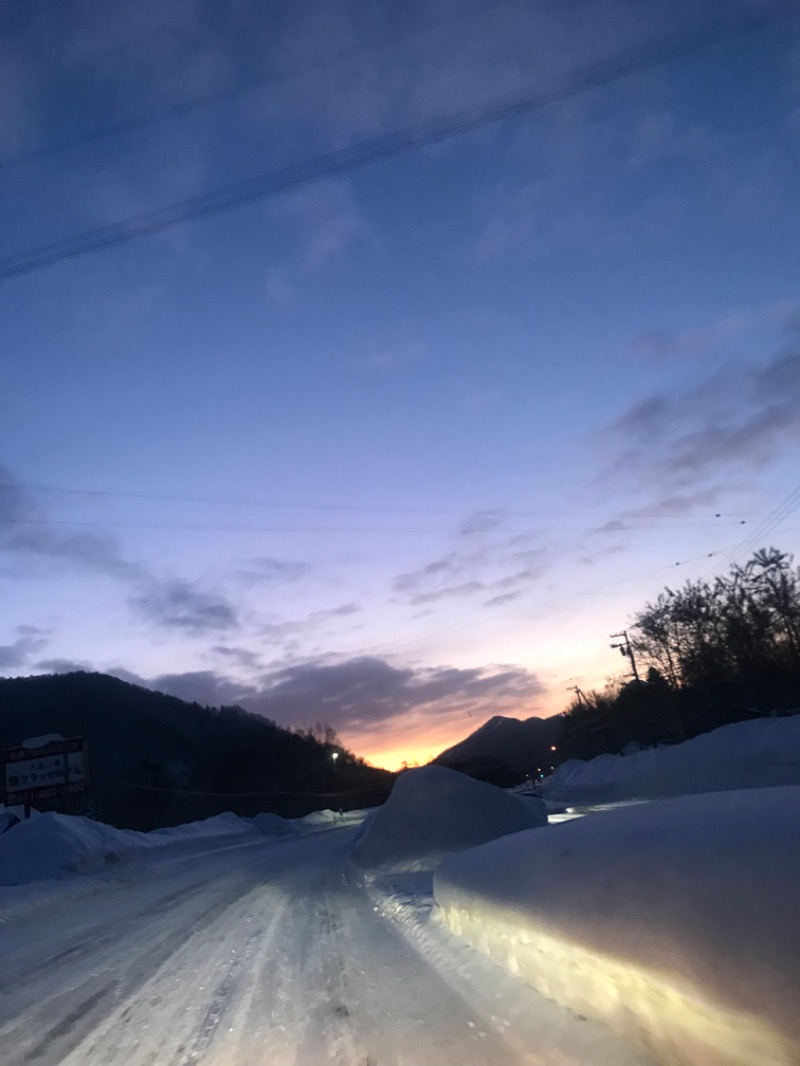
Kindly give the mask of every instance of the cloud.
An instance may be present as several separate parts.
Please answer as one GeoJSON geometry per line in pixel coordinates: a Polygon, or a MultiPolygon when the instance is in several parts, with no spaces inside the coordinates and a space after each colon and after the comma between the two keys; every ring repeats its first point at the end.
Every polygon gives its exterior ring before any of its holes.
{"type": "Polygon", "coordinates": [[[33,498],[6,467],[0,466],[0,550],[23,557],[33,564],[49,562],[125,580],[140,579],[144,573],[142,568],[124,558],[116,539],[108,535],[82,531],[76,532],[65,532],[38,507],[33,498]]]}
{"type": "Polygon", "coordinates": [[[466,517],[462,522],[458,531],[460,536],[467,537],[492,532],[501,528],[506,522],[505,517],[497,512],[491,511],[480,511],[466,517]]]}
{"type": "Polygon", "coordinates": [[[299,264],[305,274],[313,273],[325,267],[338,257],[369,230],[357,207],[352,187],[345,180],[332,180],[306,187],[284,197],[272,208],[273,212],[292,221],[298,230],[300,241],[299,264]]]}
{"type": "Polygon", "coordinates": [[[21,625],[14,628],[18,638],[12,643],[7,645],[0,645],[0,670],[16,669],[27,665],[32,657],[43,650],[48,644],[50,639],[48,631],[30,625],[21,625]]]}
{"type": "MultiPolygon", "coordinates": [[[[190,702],[195,702],[208,706],[221,706],[244,705],[246,701],[257,697],[259,691],[255,686],[244,683],[224,674],[206,670],[161,675],[148,680],[141,678],[134,682],[190,702]]],[[[136,675],[130,675],[123,680],[130,680],[136,675]]]]}
{"type": "Polygon", "coordinates": [[[221,594],[209,592],[183,579],[171,579],[151,584],[147,590],[130,598],[129,603],[147,621],[167,628],[181,630],[194,636],[220,631],[231,631],[239,628],[237,613],[232,604],[221,594]]]}
{"type": "Polygon", "coordinates": [[[521,551],[514,551],[509,558],[515,565],[522,566],[523,569],[498,583],[498,587],[503,587],[509,583],[514,583],[518,581],[537,580],[546,573],[552,562],[552,552],[545,548],[537,548],[521,551]]]}
{"type": "Polygon", "coordinates": [[[484,590],[486,587],[482,581],[470,581],[454,585],[445,586],[432,592],[418,594],[411,597],[410,604],[417,606],[435,602],[440,600],[471,595],[484,590]]]}
{"type": "Polygon", "coordinates": [[[674,493],[641,507],[625,511],[622,516],[622,520],[668,517],[678,517],[696,512],[699,509],[712,507],[717,503],[723,491],[717,487],[682,493],[674,493]]]}
{"type": "Polygon", "coordinates": [[[485,608],[503,605],[519,598],[522,594],[521,590],[499,594],[491,598],[484,603],[485,608]]]}
{"type": "Polygon", "coordinates": [[[795,300],[778,300],[759,306],[741,308],[729,311],[707,324],[693,329],[678,331],[660,327],[636,334],[631,338],[630,347],[634,353],[656,360],[700,358],[723,350],[734,342],[739,341],[758,329],[778,330],[788,334],[792,333],[792,323],[800,314],[800,306],[795,300]]]}
{"type": "Polygon", "coordinates": [[[92,671],[97,668],[91,663],[85,660],[73,660],[62,658],[52,658],[38,661],[35,665],[37,670],[49,674],[61,674],[85,671],[92,671]]]}
{"type": "Polygon", "coordinates": [[[486,553],[483,548],[467,553],[450,552],[437,558],[417,569],[400,574],[393,581],[392,586],[395,591],[401,593],[414,593],[429,586],[432,581],[437,582],[443,578],[448,578],[461,573],[485,561],[486,553]]]}
{"type": "MultiPolygon", "coordinates": [[[[447,553],[416,569],[397,575],[392,584],[393,591],[407,597],[410,606],[421,606],[448,600],[485,594],[490,597],[484,606],[496,605],[496,597],[513,592],[516,599],[522,585],[541,579],[552,562],[552,553],[546,549],[508,550],[520,544],[520,537],[516,535],[499,544],[482,544],[468,551],[458,550],[447,553]]],[[[473,515],[464,522],[469,524],[473,515]]],[[[463,537],[464,523],[460,532],[463,537]]]]}
{"type": "Polygon", "coordinates": [[[545,691],[545,687],[532,672],[516,665],[463,669],[444,666],[429,668],[396,666],[383,659],[365,656],[334,663],[314,662],[299,663],[262,676],[256,683],[242,683],[226,675],[210,671],[167,674],[147,680],[147,686],[208,705],[237,704],[287,726],[309,724],[321,719],[344,733],[377,730],[407,715],[420,712],[437,718],[482,711],[494,713],[513,712],[545,691]]]}
{"type": "Polygon", "coordinates": [[[361,610],[360,605],[350,602],[329,608],[315,610],[300,618],[266,622],[258,627],[258,635],[262,640],[277,644],[282,643],[291,638],[311,633],[332,622],[353,616],[361,610]]]}
{"type": "Polygon", "coordinates": [[[249,649],[229,646],[225,645],[215,645],[210,650],[210,655],[218,657],[232,664],[252,671],[260,669],[261,665],[261,658],[259,654],[249,649]]]}
{"type": "MultiPolygon", "coordinates": [[[[239,626],[236,608],[225,596],[182,578],[161,578],[142,564],[126,559],[116,538],[106,534],[81,531],[65,532],[34,504],[33,497],[14,478],[7,468],[0,467],[0,551],[26,560],[36,566],[43,564],[80,572],[114,578],[134,590],[127,600],[133,610],[152,624],[194,635],[235,630],[239,626]]],[[[256,560],[256,568],[262,579],[275,578],[281,570],[285,580],[301,577],[300,564],[290,564],[275,560],[256,560]]],[[[26,575],[17,567],[17,576],[26,575]]]]}
{"type": "Polygon", "coordinates": [[[250,584],[268,583],[273,584],[291,584],[299,582],[310,574],[315,568],[313,564],[299,560],[268,557],[259,557],[249,560],[246,567],[239,571],[239,575],[250,584]]]}
{"type": "Polygon", "coordinates": [[[333,608],[314,611],[309,616],[309,622],[314,622],[325,621],[333,618],[348,617],[359,612],[361,609],[359,605],[353,602],[349,602],[333,608]]]}
{"type": "Polygon", "coordinates": [[[641,486],[655,484],[684,490],[709,477],[755,472],[800,443],[800,352],[782,350],[764,362],[728,364],[687,389],[658,393],[638,402],[610,425],[605,437],[611,444],[612,460],[603,473],[601,481],[613,476],[637,480],[641,486]]]}

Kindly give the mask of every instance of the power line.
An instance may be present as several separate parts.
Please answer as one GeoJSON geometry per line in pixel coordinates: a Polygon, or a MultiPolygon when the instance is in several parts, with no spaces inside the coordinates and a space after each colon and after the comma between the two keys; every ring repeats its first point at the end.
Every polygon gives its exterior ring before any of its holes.
{"type": "MultiPolygon", "coordinates": [[[[247,93],[270,85],[291,83],[336,67],[345,61],[365,53],[360,43],[342,48],[320,62],[306,64],[301,70],[284,74],[274,71],[249,77],[235,85],[221,90],[197,95],[135,115],[60,141],[53,142],[0,159],[0,170],[9,169],[76,148],[111,138],[137,132],[152,125],[175,118],[185,117],[203,109],[227,102],[247,93]]],[[[458,10],[442,18],[428,20],[400,38],[393,36],[386,40],[373,43],[372,51],[383,51],[412,41],[454,21],[462,12],[458,10]]],[[[491,6],[493,10],[515,0],[493,0],[491,6]]],[[[126,42],[117,48],[130,48],[132,42],[126,42]]],[[[150,36],[153,31],[148,31],[138,36],[150,36]]],[[[477,5],[472,12],[480,11],[482,5],[477,5]]],[[[161,27],[154,32],[163,32],[165,28],[161,27]]]]}
{"type": "Polygon", "coordinates": [[[733,547],[723,560],[702,578],[703,581],[716,579],[726,568],[732,565],[743,553],[752,550],[761,541],[767,537],[800,506],[800,483],[758,526],[741,541],[733,547]]]}
{"type": "MultiPolygon", "coordinates": [[[[443,533],[443,528],[394,527],[310,526],[287,525],[283,526],[244,525],[209,523],[187,523],[165,522],[34,518],[19,518],[11,517],[2,520],[2,524],[10,525],[51,527],[56,526],[97,529],[133,529],[184,532],[194,532],[302,534],[407,534],[430,535],[443,533]]],[[[526,534],[557,533],[586,533],[585,525],[548,525],[544,526],[508,527],[487,532],[526,534]]],[[[622,532],[651,531],[665,530],[665,526],[637,524],[627,526],[622,532]]],[[[720,523],[692,522],[693,527],[704,527],[710,523],[719,527],[720,523]]]]}
{"type": "MultiPolygon", "coordinates": [[[[351,504],[342,503],[275,500],[247,498],[236,498],[111,490],[0,481],[0,489],[18,491],[90,497],[154,501],[176,503],[208,504],[237,507],[258,507],[279,509],[388,514],[406,514],[465,518],[464,509],[457,510],[351,504]]],[[[711,524],[722,524],[718,520],[746,524],[747,518],[762,517],[761,513],[741,513],[728,515],[715,512],[705,516],[674,514],[643,516],[639,519],[624,520],[624,528],[614,531],[623,532],[627,529],[659,527],[640,524],[642,520],[657,522],[662,520],[666,522],[707,521],[711,524]]],[[[602,517],[591,512],[569,512],[510,510],[500,507],[476,508],[467,516],[491,519],[551,517],[576,518],[591,516],[598,520],[602,517]]]]}
{"type": "Polygon", "coordinates": [[[76,237],[46,245],[0,260],[0,281],[42,269],[57,262],[115,246],[165,230],[181,223],[221,213],[322,179],[351,172],[372,163],[396,157],[535,110],[700,51],[719,43],[754,33],[783,18],[798,14],[797,0],[787,0],[761,10],[740,11],[682,35],[662,40],[580,68],[564,79],[549,86],[529,86],[476,107],[462,109],[290,165],[200,196],[185,199],[169,206],[91,230],[76,237]]]}

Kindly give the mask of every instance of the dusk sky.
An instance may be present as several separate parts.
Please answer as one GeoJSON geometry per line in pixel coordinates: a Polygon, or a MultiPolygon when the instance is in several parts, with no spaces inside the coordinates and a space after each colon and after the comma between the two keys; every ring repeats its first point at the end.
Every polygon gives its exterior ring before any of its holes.
{"type": "MultiPolygon", "coordinates": [[[[705,575],[768,544],[797,552],[800,515],[792,496],[800,477],[800,20],[784,17],[772,25],[451,140],[0,282],[0,673],[11,676],[79,668],[101,670],[206,704],[239,703],[288,726],[328,721],[358,754],[387,767],[429,758],[497,713],[524,717],[563,710],[575,682],[589,689],[626,666],[607,640],[666,585],[705,575]]],[[[0,261],[334,150],[534,85],[559,86],[578,68],[674,35],[730,9],[771,9],[766,1],[723,5],[675,0],[431,0],[425,3],[150,0],[5,5],[0,40],[0,261]]]]}

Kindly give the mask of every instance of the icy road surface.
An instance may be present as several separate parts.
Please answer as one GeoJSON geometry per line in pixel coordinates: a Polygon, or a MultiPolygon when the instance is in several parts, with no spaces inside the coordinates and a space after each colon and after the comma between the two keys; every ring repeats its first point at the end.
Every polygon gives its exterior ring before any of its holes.
{"type": "Polygon", "coordinates": [[[412,936],[378,910],[350,862],[348,851],[355,830],[337,829],[297,839],[246,841],[190,857],[146,861],[119,871],[119,881],[96,881],[90,891],[5,920],[0,926],[0,1055],[4,1066],[145,1066],[479,1066],[571,1066],[636,1066],[646,1061],[616,1044],[606,1032],[560,1008],[510,978],[432,922],[429,936],[418,923],[412,936]]]}

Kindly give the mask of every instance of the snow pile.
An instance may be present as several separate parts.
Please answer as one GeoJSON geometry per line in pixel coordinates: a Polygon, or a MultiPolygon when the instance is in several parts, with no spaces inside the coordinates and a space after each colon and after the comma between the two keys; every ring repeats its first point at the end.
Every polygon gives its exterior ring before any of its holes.
{"type": "Polygon", "coordinates": [[[23,740],[22,745],[23,748],[39,748],[54,743],[61,743],[66,739],[59,733],[48,734],[23,740]]]}
{"type": "Polygon", "coordinates": [[[317,828],[330,827],[339,823],[342,817],[336,812],[330,809],[324,809],[324,810],[312,812],[305,816],[294,820],[301,828],[317,828]]]}
{"type": "Polygon", "coordinates": [[[373,816],[368,818],[354,846],[356,857],[366,866],[396,869],[422,869],[432,867],[446,854],[491,840],[497,837],[546,824],[547,818],[543,802],[513,796],[500,789],[444,767],[433,765],[403,773],[397,780],[387,801],[373,816]]]}
{"type": "Polygon", "coordinates": [[[294,827],[285,819],[278,815],[271,812],[262,812],[250,819],[251,823],[257,832],[269,836],[282,836],[293,835],[295,831],[294,827]]]}
{"type": "Polygon", "coordinates": [[[608,802],[635,797],[655,797],[727,790],[800,784],[800,714],[786,718],[763,718],[727,725],[683,743],[625,755],[602,755],[589,761],[571,760],[561,765],[543,785],[546,798],[553,802],[608,802]]]}
{"type": "Polygon", "coordinates": [[[434,874],[436,913],[452,931],[545,994],[583,1015],[601,1020],[656,1052],[657,1061],[676,1066],[785,1066],[800,1063],[800,923],[796,914],[800,892],[800,787],[786,787],[681,797],[599,813],[587,818],[493,842],[447,859],[434,874]]]}
{"type": "Polygon", "coordinates": [[[146,833],[141,833],[130,830],[117,830],[99,823],[92,823],[101,826],[103,830],[111,829],[115,832],[132,833],[134,838],[143,840],[142,846],[156,846],[163,841],[171,843],[189,839],[194,840],[206,837],[214,837],[230,833],[241,833],[248,827],[245,821],[230,811],[201,821],[182,824],[177,826],[157,829],[146,833]]]}
{"type": "Polygon", "coordinates": [[[154,848],[170,845],[201,843],[229,836],[255,832],[251,823],[229,812],[200,822],[145,833],[118,829],[84,817],[65,815],[50,812],[19,824],[0,836],[0,886],[22,885],[37,881],[60,879],[91,871],[154,848]]]}
{"type": "Polygon", "coordinates": [[[334,828],[338,829],[356,826],[360,825],[368,815],[375,811],[375,807],[349,810],[337,810],[327,809],[312,812],[300,818],[289,820],[294,830],[301,833],[312,833],[334,828]]]}

